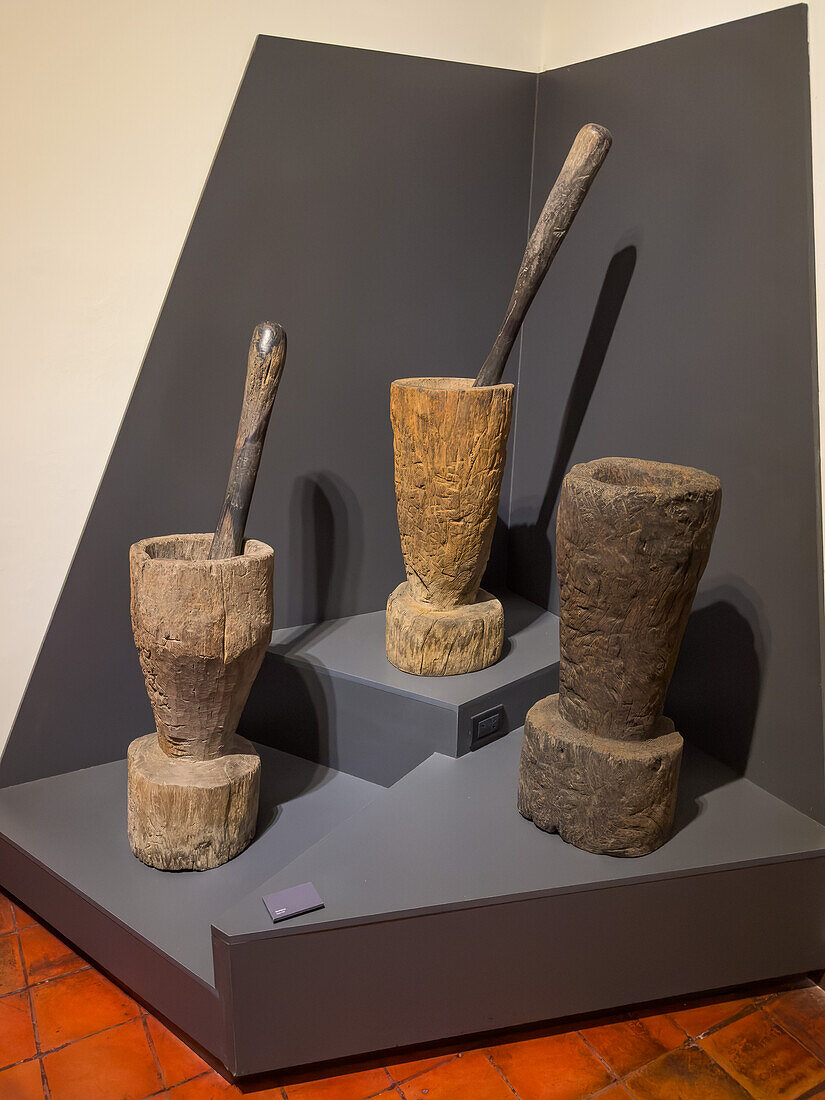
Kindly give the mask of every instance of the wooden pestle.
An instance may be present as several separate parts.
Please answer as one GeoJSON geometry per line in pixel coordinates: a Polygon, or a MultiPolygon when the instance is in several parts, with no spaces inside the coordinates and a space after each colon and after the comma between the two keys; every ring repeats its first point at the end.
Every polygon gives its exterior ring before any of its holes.
{"type": "Polygon", "coordinates": [[[594,123],[587,123],[578,133],[527,244],[504,320],[492,348],[477,377],[475,386],[497,385],[501,380],[506,363],[527,311],[612,144],[612,136],[606,128],[594,123]]]}
{"type": "Polygon", "coordinates": [[[283,327],[276,323],[263,322],[255,328],[249,348],[247,373],[242,407],[226,494],[209,553],[209,559],[225,559],[242,554],[245,527],[269,420],[285,363],[287,342],[283,327]]]}

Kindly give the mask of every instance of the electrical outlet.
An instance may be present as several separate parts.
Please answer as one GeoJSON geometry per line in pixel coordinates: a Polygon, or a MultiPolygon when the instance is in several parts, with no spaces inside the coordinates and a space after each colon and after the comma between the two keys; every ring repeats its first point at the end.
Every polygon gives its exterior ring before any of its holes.
{"type": "Polygon", "coordinates": [[[504,729],[504,709],[502,705],[474,716],[471,720],[471,748],[476,748],[499,735],[504,729]]]}

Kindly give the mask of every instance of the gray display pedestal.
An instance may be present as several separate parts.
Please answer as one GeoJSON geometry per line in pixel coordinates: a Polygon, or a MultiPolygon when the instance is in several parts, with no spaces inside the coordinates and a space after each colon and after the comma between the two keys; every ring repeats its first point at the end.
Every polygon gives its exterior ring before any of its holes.
{"type": "Polygon", "coordinates": [[[244,714],[241,732],[251,739],[388,787],[435,752],[458,757],[522,725],[526,714],[536,700],[558,689],[558,618],[517,595],[503,595],[506,637],[503,655],[495,665],[473,674],[444,677],[418,677],[397,670],[385,657],[385,611],[343,618],[313,626],[283,629],[273,632],[272,643],[244,714]]]}
{"type": "Polygon", "coordinates": [[[152,1008],[188,1035],[233,1074],[244,1075],[373,1052],[400,1048],[819,968],[825,961],[825,828],[701,752],[686,751],[674,837],[656,853],[635,860],[588,855],[537,829],[517,813],[515,799],[521,731],[517,731],[458,760],[436,753],[389,789],[262,746],[262,809],[258,837],[241,856],[214,871],[167,873],[142,865],[129,851],[124,815],[125,761],[115,762],[0,790],[0,862],[5,887],[152,1008]],[[325,908],[273,926],[262,901],[264,894],[312,881],[324,898],[325,908]]]}
{"type": "Polygon", "coordinates": [[[555,684],[558,620],[522,600],[507,600],[509,648],[499,664],[478,674],[437,681],[406,676],[389,666],[383,654],[383,614],[360,616],[309,629],[277,632],[262,684],[244,721],[294,752],[261,745],[263,777],[257,838],[242,855],[214,871],[169,873],[145,866],[131,855],[126,834],[124,760],[0,789],[0,863],[6,888],[237,1076],[434,1041],[822,967],[825,956],[825,827],[687,745],[674,836],[660,850],[638,860],[593,856],[539,830],[517,813],[516,796],[521,730],[472,739],[473,717],[501,709],[504,730],[555,684]],[[274,926],[262,896],[309,881],[319,889],[326,907],[274,926]]]}

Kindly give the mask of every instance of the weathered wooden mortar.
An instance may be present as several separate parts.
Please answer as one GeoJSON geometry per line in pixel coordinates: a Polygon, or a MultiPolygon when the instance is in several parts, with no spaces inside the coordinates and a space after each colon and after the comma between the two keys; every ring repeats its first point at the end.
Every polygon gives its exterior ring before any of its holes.
{"type": "Polygon", "coordinates": [[[631,459],[602,459],[574,466],[563,481],[558,511],[556,553],[560,593],[560,650],[559,693],[541,700],[527,714],[521,762],[518,798],[519,811],[545,831],[557,831],[564,840],[591,852],[636,856],[653,851],[666,840],[672,827],[683,741],[670,719],[662,715],[665,698],[698,583],[707,563],[721,504],[721,485],[717,478],[698,469],[631,459]]]}
{"type": "Polygon", "coordinates": [[[388,660],[401,670],[419,675],[447,676],[485,668],[499,659],[504,639],[504,619],[501,601],[479,588],[493,538],[512,410],[513,386],[509,384],[477,387],[472,379],[435,377],[394,381],[391,387],[390,411],[393,431],[398,522],[407,579],[388,597],[386,641],[388,660]]]}
{"type": "Polygon", "coordinates": [[[130,550],[131,614],[134,637],[157,730],[130,743],[127,760],[127,828],[133,854],[148,865],[165,870],[204,870],[222,865],[243,850],[254,837],[258,807],[261,762],[256,749],[236,733],[241,714],[271,638],[273,615],[273,549],[260,541],[244,539],[244,530],[267,428],[285,361],[286,337],[281,326],[264,323],[255,328],[249,350],[244,398],[226,494],[215,534],[174,535],[138,541],[130,550]]]}
{"type": "Polygon", "coordinates": [[[227,862],[247,846],[254,835],[258,807],[260,759],[252,744],[236,734],[239,719],[271,637],[273,613],[273,549],[260,541],[246,540],[242,556],[210,561],[211,533],[147,539],[134,545],[130,551],[131,611],[134,637],[158,731],[133,741],[128,752],[128,831],[131,848],[145,863],[167,869],[206,869],[227,862]]]}
{"type": "Polygon", "coordinates": [[[388,660],[402,671],[418,675],[443,676],[473,672],[493,664],[501,655],[504,638],[504,618],[501,602],[480,587],[492,544],[512,410],[513,385],[501,383],[504,368],[528,309],[609,150],[613,138],[604,127],[590,123],[580,129],[529,238],[503,322],[490,351],[476,378],[433,377],[404,379],[392,382],[390,402],[399,529],[407,579],[389,597],[386,615],[386,651],[388,660]]]}

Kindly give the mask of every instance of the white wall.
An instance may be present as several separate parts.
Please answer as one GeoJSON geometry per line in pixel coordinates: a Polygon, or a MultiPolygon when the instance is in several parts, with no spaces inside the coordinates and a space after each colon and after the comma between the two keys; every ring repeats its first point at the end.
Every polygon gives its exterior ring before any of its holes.
{"type": "MultiPolygon", "coordinates": [[[[686,4],[679,0],[485,0],[302,0],[71,0],[0,0],[0,288],[0,458],[6,503],[0,528],[0,746],[1,752],[96,491],[255,37],[261,33],[529,70],[561,66],[780,6],[735,0],[686,4]]],[[[825,40],[825,0],[812,0],[815,167],[825,163],[819,114],[823,77],[817,65],[816,43],[825,40]]],[[[825,198],[816,205],[819,228],[825,198]]]]}
{"type": "Polygon", "coordinates": [[[0,0],[0,350],[0,460],[6,501],[0,531],[0,752],[6,739],[96,491],[256,35],[262,33],[513,68],[539,69],[539,0],[397,0],[302,0],[0,0]]]}
{"type": "MultiPolygon", "coordinates": [[[[541,69],[557,68],[628,49],[790,5],[778,0],[692,0],[688,3],[677,0],[579,0],[573,4],[559,0],[544,0],[541,16],[540,43],[541,69]]],[[[822,0],[809,2],[809,14],[813,23],[811,8],[822,8],[822,0]]]]}

